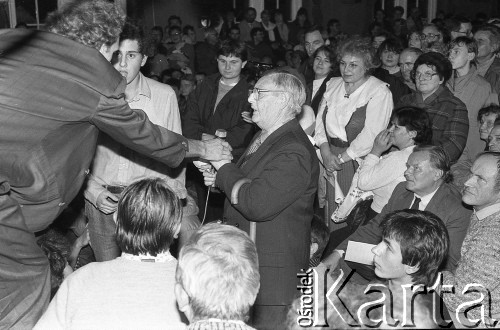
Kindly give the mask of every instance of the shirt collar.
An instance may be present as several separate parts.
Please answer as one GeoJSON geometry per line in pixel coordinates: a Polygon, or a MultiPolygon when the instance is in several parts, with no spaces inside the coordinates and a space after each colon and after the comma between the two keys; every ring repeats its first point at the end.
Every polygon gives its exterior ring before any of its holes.
{"type": "Polygon", "coordinates": [[[424,211],[430,201],[433,197],[439,188],[439,186],[437,189],[430,193],[424,196],[421,196],[415,193],[414,194],[414,201],[415,199],[416,198],[420,198],[420,208],[424,211]]]}
{"type": "Polygon", "coordinates": [[[137,89],[132,93],[130,94],[135,95],[129,100],[131,101],[128,102],[137,101],[140,95],[146,96],[146,97],[150,99],[151,97],[151,90],[147,81],[143,74],[139,72],[138,77],[139,80],[137,85],[137,89]]]}
{"type": "Polygon", "coordinates": [[[497,203],[484,208],[478,211],[475,211],[476,217],[477,215],[478,220],[481,220],[491,215],[500,211],[500,203],[497,203]]]}

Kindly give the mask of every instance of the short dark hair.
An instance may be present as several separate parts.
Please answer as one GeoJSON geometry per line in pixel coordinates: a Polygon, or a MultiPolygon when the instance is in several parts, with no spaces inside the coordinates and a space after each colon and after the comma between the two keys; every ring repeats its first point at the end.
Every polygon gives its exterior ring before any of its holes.
{"type": "Polygon", "coordinates": [[[244,63],[247,60],[248,54],[246,46],[244,42],[242,41],[226,40],[222,42],[221,42],[220,46],[217,52],[217,57],[222,55],[227,57],[232,56],[240,58],[244,63]]]}
{"type": "Polygon", "coordinates": [[[388,51],[393,52],[397,54],[400,54],[404,48],[402,44],[398,39],[394,38],[389,38],[382,42],[378,49],[377,50],[377,55],[380,59],[383,51],[388,51]]]}
{"type": "Polygon", "coordinates": [[[104,45],[109,46],[117,42],[122,28],[125,21],[125,16],[118,9],[115,4],[104,0],[92,0],[76,1],[64,5],[61,9],[50,14],[47,18],[45,28],[48,31],[58,34],[75,41],[98,50],[104,45]]]}
{"type": "Polygon", "coordinates": [[[336,54],[334,50],[331,47],[323,45],[324,46],[320,46],[313,54],[312,58],[314,58],[320,53],[324,53],[329,59],[332,66],[331,70],[332,69],[333,71],[333,66],[335,65],[336,61],[336,54]]]}
{"type": "Polygon", "coordinates": [[[245,13],[249,13],[247,12],[252,11],[256,14],[257,14],[257,12],[255,8],[253,7],[248,7],[245,12],[245,13]]]}
{"type": "Polygon", "coordinates": [[[160,253],[167,251],[174,239],[175,232],[180,224],[182,215],[182,207],[179,199],[164,180],[160,178],[147,178],[136,182],[128,186],[124,191],[118,203],[117,212],[117,231],[116,240],[118,245],[122,251],[133,255],[144,254],[148,254],[155,256],[160,253]]]}
{"type": "Polygon", "coordinates": [[[498,116],[500,116],[500,106],[496,105],[492,105],[482,108],[478,111],[477,120],[478,122],[481,121],[482,117],[485,116],[492,114],[494,114],[498,116]]]}
{"type": "Polygon", "coordinates": [[[311,26],[305,30],[304,35],[312,33],[317,31],[318,32],[321,34],[321,30],[322,30],[320,26],[316,25],[313,25],[311,26]]]}
{"type": "Polygon", "coordinates": [[[37,238],[37,243],[48,259],[50,267],[51,289],[51,298],[55,295],[60,285],[64,279],[64,270],[66,267],[70,253],[70,244],[67,238],[62,233],[57,230],[50,228],[37,238]]]}
{"type": "Polygon", "coordinates": [[[429,116],[426,110],[418,107],[410,106],[403,106],[398,108],[394,109],[391,120],[396,119],[399,126],[404,126],[409,131],[416,131],[416,135],[413,139],[416,145],[426,145],[431,143],[432,137],[432,124],[429,116]]]}
{"type": "Polygon", "coordinates": [[[421,65],[426,65],[434,68],[440,79],[443,79],[443,84],[447,82],[450,78],[452,74],[453,69],[450,61],[442,54],[435,52],[429,52],[423,54],[418,57],[414,64],[414,67],[412,71],[413,78],[417,69],[421,65]]]}
{"type": "Polygon", "coordinates": [[[253,37],[259,32],[260,32],[264,33],[264,29],[261,27],[255,27],[251,29],[250,33],[251,37],[253,37]]]}
{"type": "Polygon", "coordinates": [[[120,35],[120,42],[127,40],[134,40],[138,42],[138,51],[144,55],[148,47],[144,33],[143,29],[131,21],[127,20],[120,35]]]}
{"type": "Polygon", "coordinates": [[[383,238],[391,238],[398,242],[401,248],[402,259],[402,263],[409,266],[418,266],[419,269],[414,273],[410,275],[415,284],[423,284],[427,286],[432,285],[440,268],[444,263],[448,256],[449,244],[449,237],[447,229],[441,219],[437,216],[430,212],[417,210],[407,209],[392,212],[386,215],[381,224],[383,238]]]}
{"type": "Polygon", "coordinates": [[[315,242],[318,246],[318,250],[314,254],[312,258],[321,257],[325,248],[328,243],[330,234],[329,230],[325,223],[323,219],[316,215],[314,215],[312,219],[311,226],[311,244],[315,242]]]}
{"type": "Polygon", "coordinates": [[[474,53],[476,57],[478,53],[478,47],[477,43],[474,39],[464,36],[460,36],[450,42],[448,46],[450,50],[454,47],[458,45],[459,46],[466,46],[468,51],[468,53],[474,53]]]}
{"type": "Polygon", "coordinates": [[[442,178],[444,182],[448,183],[452,181],[452,175],[450,171],[450,161],[448,156],[444,150],[441,146],[425,145],[419,145],[414,148],[413,152],[428,152],[430,161],[433,167],[443,172],[442,178]]]}
{"type": "Polygon", "coordinates": [[[455,16],[445,20],[444,22],[446,29],[447,29],[452,32],[457,32],[460,30],[461,24],[466,23],[470,23],[472,22],[468,19],[462,16],[455,16]]]}

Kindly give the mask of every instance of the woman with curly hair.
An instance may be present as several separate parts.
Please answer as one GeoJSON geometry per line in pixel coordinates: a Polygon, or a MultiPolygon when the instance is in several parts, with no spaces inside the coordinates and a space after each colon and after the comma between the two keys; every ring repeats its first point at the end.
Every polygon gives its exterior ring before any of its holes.
{"type": "MultiPolygon", "coordinates": [[[[368,40],[359,38],[352,38],[340,44],[337,52],[341,77],[332,78],[328,85],[319,110],[316,122],[315,137],[316,143],[320,148],[324,167],[328,177],[332,177],[336,174],[337,181],[343,194],[347,194],[353,177],[358,165],[358,161],[370,152],[374,140],[378,133],[387,127],[393,107],[392,96],[387,84],[370,75],[371,70],[379,66],[379,60],[376,55],[368,40]]],[[[333,212],[335,207],[334,197],[335,190],[333,185],[327,182],[327,214],[329,218],[333,212]]]]}

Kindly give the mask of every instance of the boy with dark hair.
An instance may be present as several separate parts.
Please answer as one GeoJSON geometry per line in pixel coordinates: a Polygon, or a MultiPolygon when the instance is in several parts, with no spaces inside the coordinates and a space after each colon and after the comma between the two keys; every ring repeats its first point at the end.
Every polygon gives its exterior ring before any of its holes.
{"type": "Polygon", "coordinates": [[[66,278],[47,310],[35,327],[40,329],[91,328],[153,328],[186,329],[177,308],[174,292],[177,261],[169,252],[172,243],[179,233],[181,227],[182,209],[181,203],[166,181],[160,178],[149,178],[135,182],[127,187],[119,200],[114,218],[117,223],[116,240],[119,248],[123,251],[119,257],[111,261],[91,263],[83,267],[66,278]]]}
{"type": "MultiPolygon", "coordinates": [[[[112,214],[116,211],[117,203],[121,190],[136,180],[146,177],[159,177],[165,179],[180,199],[186,199],[186,205],[184,209],[183,226],[180,237],[182,242],[188,236],[183,234],[197,227],[199,223],[196,217],[197,211],[194,200],[189,197],[185,188],[185,171],[183,166],[171,168],[126,149],[107,135],[100,135],[90,175],[84,194],[86,200],[85,211],[86,215],[89,220],[89,230],[91,245],[97,261],[105,261],[114,259],[119,256],[121,252],[116,240],[116,225],[112,218],[112,214]]],[[[147,49],[143,32],[139,27],[129,22],[124,27],[120,37],[120,44],[113,63],[115,68],[126,80],[125,99],[132,108],[142,109],[152,122],[180,134],[181,130],[181,124],[176,95],[171,87],[148,78],[140,72],[140,68],[145,64],[147,57],[144,53],[147,49]]]]}
{"type": "Polygon", "coordinates": [[[447,230],[442,220],[430,212],[408,209],[389,213],[381,223],[383,240],[371,251],[375,254],[374,258],[375,274],[379,277],[388,280],[390,289],[401,289],[398,285],[411,284],[422,284],[428,286],[433,284],[439,269],[448,254],[449,239],[447,230]]]}

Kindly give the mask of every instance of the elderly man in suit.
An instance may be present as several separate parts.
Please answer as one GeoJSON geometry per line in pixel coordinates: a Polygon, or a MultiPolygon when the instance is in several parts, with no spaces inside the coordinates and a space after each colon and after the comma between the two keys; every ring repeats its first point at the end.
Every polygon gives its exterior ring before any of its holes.
{"type": "Polygon", "coordinates": [[[206,185],[217,184],[228,196],[224,212],[224,220],[250,233],[254,238],[257,247],[261,280],[261,288],[254,306],[252,325],[259,329],[272,329],[281,328],[287,311],[297,290],[297,272],[308,267],[310,239],[310,228],[313,215],[313,202],[319,174],[319,165],[314,148],[299,124],[296,118],[305,100],[305,87],[297,76],[283,70],[269,71],[256,84],[248,99],[253,110],[252,119],[261,129],[237,164],[226,161],[212,163],[217,173],[204,172],[206,185]]]}
{"type": "MultiPolygon", "coordinates": [[[[448,158],[441,147],[435,146],[421,146],[415,148],[413,152],[409,157],[405,174],[406,181],[399,184],[395,189],[388,202],[381,212],[366,225],[361,227],[337,247],[323,262],[332,267],[337,266],[341,256],[346,249],[348,241],[353,241],[374,244],[378,244],[382,238],[382,232],[380,224],[385,215],[393,211],[404,209],[414,209],[430,211],[442,219],[448,231],[450,241],[449,252],[445,268],[452,271],[456,269],[460,256],[460,250],[470,222],[471,211],[462,205],[460,192],[450,183],[450,166],[448,158]]],[[[342,262],[342,267],[354,269],[361,277],[356,276],[356,279],[363,283],[375,279],[373,267],[350,262],[342,262]]]]}
{"type": "Polygon", "coordinates": [[[177,167],[186,156],[217,160],[231,158],[229,144],[189,140],[164,128],[152,124],[143,111],[130,109],[123,96],[127,82],[109,62],[113,54],[118,48],[118,38],[125,19],[113,3],[103,0],[72,2],[47,18],[46,32],[18,29],[0,31],[0,192],[0,328],[31,328],[48,304],[50,293],[49,262],[36,243],[34,232],[45,229],[62,211],[80,190],[95,151],[98,132],[102,131],[125,146],[155,159],[171,167],[177,167]]]}

